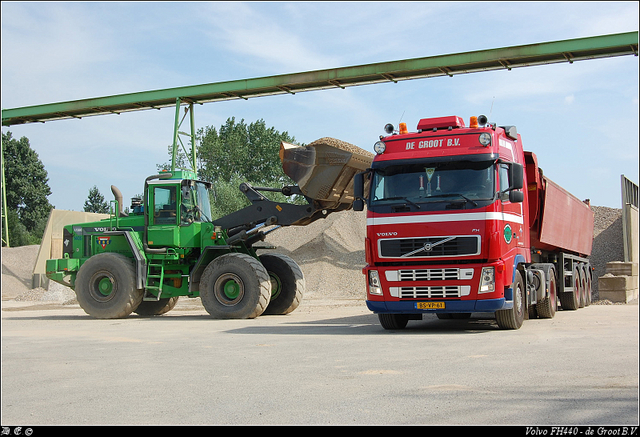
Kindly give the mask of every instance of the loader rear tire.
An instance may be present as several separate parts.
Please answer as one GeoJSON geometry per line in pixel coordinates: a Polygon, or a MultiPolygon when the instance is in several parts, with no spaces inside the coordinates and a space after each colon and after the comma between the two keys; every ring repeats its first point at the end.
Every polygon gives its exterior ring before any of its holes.
{"type": "Polygon", "coordinates": [[[274,315],[282,315],[287,314],[295,310],[299,305],[302,299],[305,288],[305,281],[303,273],[297,263],[289,257],[281,254],[266,254],[259,257],[259,258],[269,275],[271,282],[271,299],[267,308],[263,314],[274,315]]]}
{"type": "Polygon", "coordinates": [[[87,260],[78,271],[75,290],[79,304],[86,313],[96,318],[107,319],[127,317],[139,306],[143,298],[143,290],[136,288],[136,275],[133,261],[126,256],[116,253],[103,253],[95,255],[87,260]]]}
{"type": "Polygon", "coordinates": [[[216,258],[205,268],[200,280],[200,295],[203,306],[210,315],[219,319],[238,319],[255,318],[262,314],[270,301],[271,291],[271,282],[266,269],[258,260],[248,255],[239,253],[228,253],[216,258]]]}

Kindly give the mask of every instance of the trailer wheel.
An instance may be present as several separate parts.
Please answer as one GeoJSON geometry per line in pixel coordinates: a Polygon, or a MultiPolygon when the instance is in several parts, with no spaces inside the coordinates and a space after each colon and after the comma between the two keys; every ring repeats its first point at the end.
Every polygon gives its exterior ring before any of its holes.
{"type": "Polygon", "coordinates": [[[556,312],[557,308],[557,299],[556,278],[555,269],[551,268],[549,269],[545,269],[545,275],[548,275],[549,279],[549,297],[544,297],[537,305],[538,314],[540,318],[553,318],[556,312]]]}
{"type": "Polygon", "coordinates": [[[261,263],[256,259],[248,255],[239,253],[228,253],[214,259],[204,270],[200,280],[200,296],[204,307],[211,316],[221,319],[235,319],[254,318],[263,313],[269,303],[271,292],[271,285],[268,273],[261,263]]]}
{"type": "Polygon", "coordinates": [[[102,253],[89,258],[79,269],[76,279],[76,293],[78,302],[85,312],[93,317],[106,319],[127,317],[139,306],[143,297],[143,290],[136,288],[136,275],[134,266],[132,261],[124,255],[115,253],[102,253]]]}
{"type": "Polygon", "coordinates": [[[404,314],[377,314],[381,325],[385,330],[399,330],[405,328],[409,320],[409,316],[404,314]]]}
{"type": "Polygon", "coordinates": [[[157,301],[142,301],[134,312],[142,316],[153,316],[165,314],[174,308],[179,298],[178,296],[168,298],[163,298],[157,301]]]}
{"type": "Polygon", "coordinates": [[[584,308],[586,305],[587,285],[585,273],[584,268],[583,269],[584,264],[580,263],[578,267],[579,272],[580,294],[579,308],[584,308]]]}
{"type": "Polygon", "coordinates": [[[572,282],[573,286],[573,291],[568,292],[564,292],[560,294],[560,299],[561,305],[563,310],[576,310],[579,308],[580,296],[580,282],[578,270],[577,266],[574,265],[573,270],[572,282]]]}
{"type": "Polygon", "coordinates": [[[585,306],[589,306],[592,302],[592,282],[591,269],[589,264],[585,264],[584,267],[585,276],[586,280],[586,295],[585,306]]]}
{"type": "Polygon", "coordinates": [[[500,329],[518,329],[522,326],[526,309],[526,301],[524,291],[523,281],[520,272],[516,270],[514,281],[512,285],[513,295],[513,308],[506,310],[500,310],[496,311],[496,320],[500,329]]]}
{"type": "Polygon", "coordinates": [[[276,315],[282,315],[287,314],[295,310],[299,305],[302,299],[305,288],[305,281],[303,273],[298,265],[294,260],[287,256],[279,254],[266,254],[258,257],[270,276],[271,285],[271,299],[266,309],[263,314],[276,315]]]}

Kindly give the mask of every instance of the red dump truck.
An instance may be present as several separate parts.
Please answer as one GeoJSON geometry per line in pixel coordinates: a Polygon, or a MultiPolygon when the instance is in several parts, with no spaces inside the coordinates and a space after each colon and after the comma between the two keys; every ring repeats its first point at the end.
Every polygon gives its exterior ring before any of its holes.
{"type": "Polygon", "coordinates": [[[421,320],[423,313],[435,313],[440,319],[467,318],[473,313],[494,313],[498,326],[503,329],[519,329],[526,318],[552,318],[560,305],[563,310],[575,310],[591,303],[592,268],[587,257],[591,253],[593,236],[593,213],[587,200],[581,201],[543,175],[534,153],[524,151],[521,137],[514,126],[497,126],[484,116],[472,117],[468,128],[459,116],[420,119],[416,132],[409,132],[402,122],[397,130],[391,125],[384,126],[386,134],[374,146],[375,156],[370,168],[354,177],[354,209],[361,210],[367,205],[366,265],[362,271],[366,276],[368,309],[378,314],[381,325],[386,329],[404,329],[409,320],[421,320]]]}

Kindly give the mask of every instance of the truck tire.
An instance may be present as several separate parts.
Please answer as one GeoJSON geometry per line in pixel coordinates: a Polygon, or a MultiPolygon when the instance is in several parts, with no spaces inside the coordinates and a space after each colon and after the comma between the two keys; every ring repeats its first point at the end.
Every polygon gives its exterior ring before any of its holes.
{"type": "Polygon", "coordinates": [[[256,259],[248,255],[239,253],[228,253],[215,258],[204,270],[200,280],[200,295],[202,303],[207,312],[215,318],[224,319],[244,319],[257,317],[263,313],[269,302],[271,294],[271,284],[269,276],[263,265],[256,259]]]}
{"type": "Polygon", "coordinates": [[[513,295],[513,308],[506,310],[500,310],[496,311],[496,320],[500,329],[518,329],[522,326],[526,309],[526,300],[525,298],[523,281],[520,272],[516,270],[514,281],[512,285],[513,295]]]}
{"type": "Polygon", "coordinates": [[[269,275],[271,283],[271,299],[266,309],[263,314],[274,315],[282,315],[287,314],[295,310],[299,305],[302,299],[305,288],[305,281],[303,273],[297,263],[289,257],[281,254],[267,254],[259,256],[260,261],[267,271],[269,275]]]}
{"type": "Polygon", "coordinates": [[[377,314],[381,325],[385,330],[400,330],[405,328],[410,318],[410,317],[404,314],[377,314]]]}
{"type": "Polygon", "coordinates": [[[539,318],[553,318],[556,312],[557,308],[557,297],[556,276],[555,269],[551,268],[544,268],[545,274],[547,276],[549,283],[549,297],[545,297],[537,303],[537,310],[539,318]]]}
{"type": "Polygon", "coordinates": [[[580,283],[578,269],[574,264],[573,271],[572,282],[573,286],[573,290],[569,292],[564,292],[560,294],[560,302],[563,310],[576,310],[579,308],[580,296],[580,283]]]}
{"type": "Polygon", "coordinates": [[[580,295],[579,308],[584,308],[586,305],[586,297],[587,291],[586,287],[587,287],[585,272],[583,266],[585,265],[581,262],[578,266],[579,274],[580,290],[579,297],[580,295]]]}
{"type": "Polygon", "coordinates": [[[178,296],[168,298],[163,298],[157,301],[142,301],[134,312],[142,316],[153,316],[165,314],[174,308],[179,298],[178,296]]]}
{"type": "Polygon", "coordinates": [[[143,290],[136,288],[136,277],[135,268],[132,260],[121,254],[115,253],[102,253],[89,258],[78,271],[75,290],[79,304],[86,313],[96,318],[107,319],[128,317],[142,302],[143,290]]]}
{"type": "Polygon", "coordinates": [[[592,280],[591,269],[590,264],[585,264],[584,267],[585,276],[586,280],[586,297],[585,306],[589,306],[592,302],[592,280]]]}

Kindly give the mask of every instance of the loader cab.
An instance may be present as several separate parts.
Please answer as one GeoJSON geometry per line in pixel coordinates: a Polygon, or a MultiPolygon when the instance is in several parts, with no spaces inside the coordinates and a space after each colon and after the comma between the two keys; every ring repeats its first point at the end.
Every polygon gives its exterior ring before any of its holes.
{"type": "Polygon", "coordinates": [[[171,177],[148,180],[145,189],[146,200],[145,211],[145,222],[147,226],[147,237],[149,246],[177,247],[189,245],[188,241],[194,238],[198,231],[200,223],[211,221],[211,212],[209,194],[210,184],[190,178],[182,178],[186,175],[174,173],[171,177]]]}

